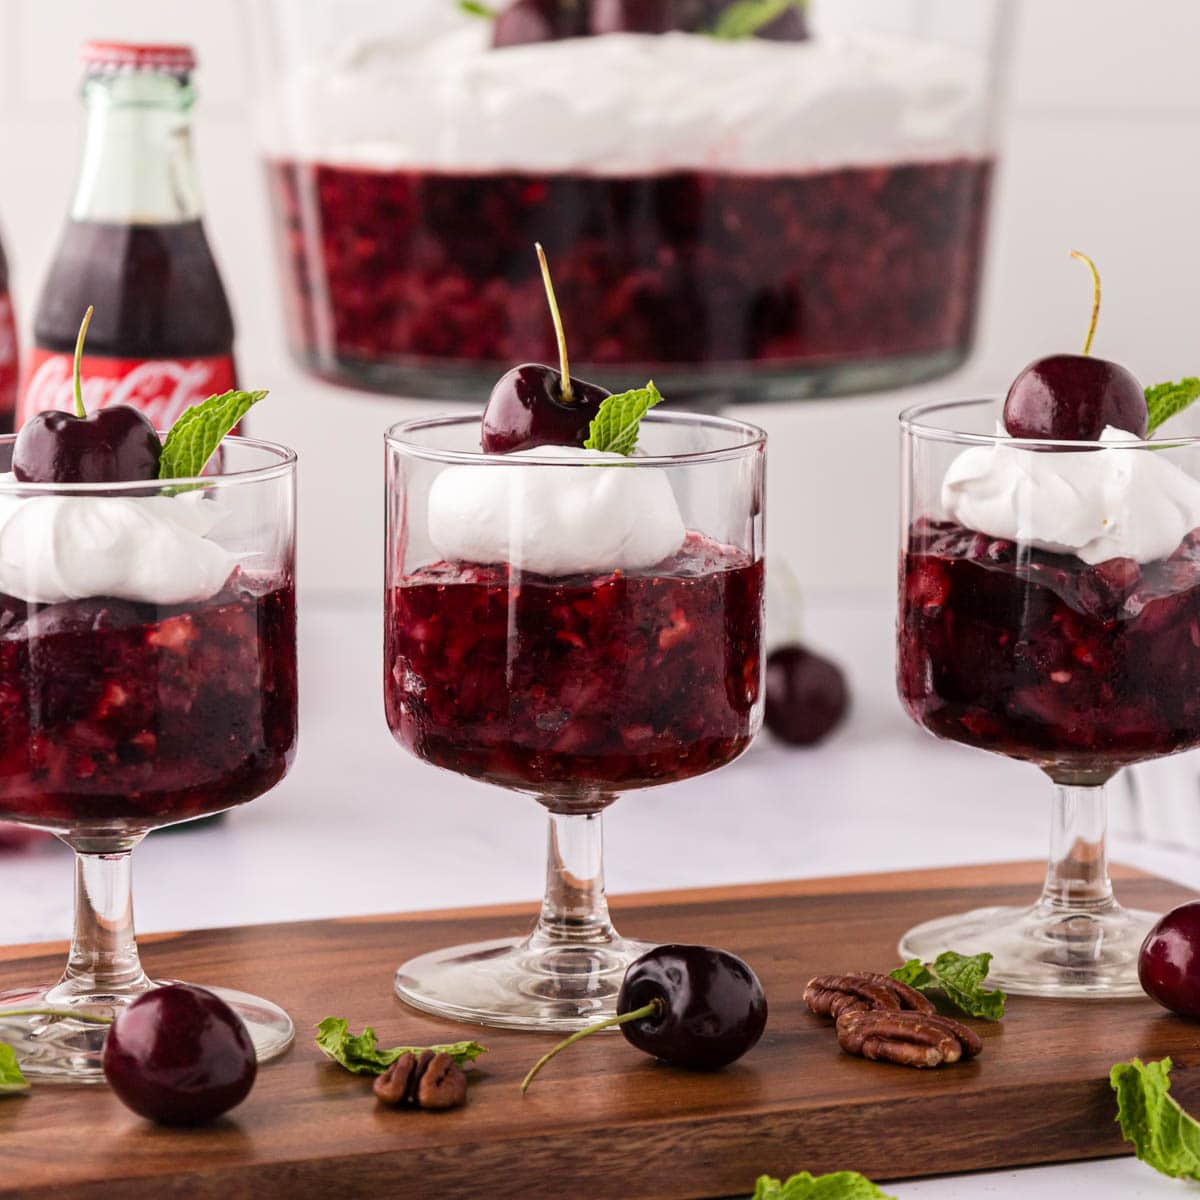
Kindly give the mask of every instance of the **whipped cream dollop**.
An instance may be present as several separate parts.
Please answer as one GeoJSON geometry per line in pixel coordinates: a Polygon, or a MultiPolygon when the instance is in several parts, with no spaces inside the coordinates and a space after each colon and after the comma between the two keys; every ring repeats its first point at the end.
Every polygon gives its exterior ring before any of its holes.
{"type": "Polygon", "coordinates": [[[491,466],[449,466],[434,480],[428,499],[428,528],[430,540],[445,559],[482,564],[509,563],[517,568],[553,577],[598,571],[646,569],[669,557],[681,547],[687,534],[667,474],[654,467],[629,467],[630,459],[619,454],[561,446],[544,446],[501,456],[491,466]],[[582,459],[586,465],[505,465],[510,459],[582,459]]]}
{"type": "Polygon", "coordinates": [[[970,529],[1056,553],[1073,554],[1089,565],[1117,557],[1129,557],[1143,564],[1170,556],[1188,532],[1200,525],[1200,484],[1161,452],[1120,446],[1139,439],[1123,430],[1108,426],[1101,435],[1107,449],[1076,452],[1037,451],[1000,441],[993,446],[967,449],[953,461],[942,483],[941,501],[947,516],[970,529]]]}
{"type": "MultiPolygon", "coordinates": [[[[236,564],[237,557],[207,536],[222,515],[222,508],[199,493],[146,497],[38,495],[24,497],[0,493],[0,591],[30,603],[46,604],[93,597],[106,597],[167,606],[206,599],[220,591],[236,564]]],[[[12,482],[12,474],[0,476],[0,482],[12,482]]]]}
{"type": "Polygon", "coordinates": [[[683,33],[618,34],[491,49],[489,22],[459,18],[433,39],[409,33],[356,41],[288,79],[270,112],[279,128],[262,134],[272,153],[384,169],[568,171],[607,175],[686,169],[776,171],[925,160],[989,152],[987,68],[982,58],[949,44],[889,34],[836,30],[797,44],[750,38],[730,41],[683,33]]]}

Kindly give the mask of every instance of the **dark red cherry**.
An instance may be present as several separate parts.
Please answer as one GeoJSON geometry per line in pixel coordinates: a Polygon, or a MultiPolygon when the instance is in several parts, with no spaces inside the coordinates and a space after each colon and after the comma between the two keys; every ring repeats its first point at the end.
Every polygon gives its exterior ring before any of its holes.
{"type": "Polygon", "coordinates": [[[1186,903],[1169,912],[1159,920],[1146,937],[1139,952],[1138,966],[1139,982],[1148,995],[1166,1008],[1182,1016],[1200,1019],[1200,900],[1186,903]]]}
{"type": "Polygon", "coordinates": [[[545,445],[582,446],[588,436],[590,424],[604,399],[611,395],[606,389],[575,378],[571,380],[572,400],[568,403],[562,399],[562,374],[554,368],[540,364],[523,364],[507,372],[495,385],[483,414],[481,444],[484,452],[500,454],[545,445]]]}
{"type": "Polygon", "coordinates": [[[1080,441],[1097,441],[1106,426],[1114,426],[1143,438],[1147,432],[1148,414],[1143,387],[1129,371],[1115,363],[1085,355],[1061,354],[1037,360],[1024,369],[1012,384],[1004,405],[1004,426],[1012,437],[1080,441]]]}
{"type": "Polygon", "coordinates": [[[617,999],[617,1014],[571,1035],[542,1057],[527,1074],[520,1087],[523,1093],[548,1061],[580,1039],[616,1025],[633,1047],[672,1065],[700,1070],[714,1070],[728,1065],[748,1052],[759,1041],[767,1021],[767,1002],[760,981],[746,962],[727,951],[699,945],[667,944],[652,949],[628,965],[617,999]]]}
{"type": "Polygon", "coordinates": [[[584,35],[586,31],[586,5],[565,0],[515,0],[498,13],[493,23],[492,45],[497,48],[544,42],[584,35]]]}
{"type": "Polygon", "coordinates": [[[781,740],[794,745],[812,745],[827,736],[842,720],[849,706],[849,692],[843,672],[836,664],[797,643],[776,648],[767,658],[765,681],[765,724],[769,731],[781,740]]]}
{"type": "Polygon", "coordinates": [[[1061,354],[1037,360],[1022,371],[1010,387],[1004,406],[1004,425],[1011,437],[1076,441],[1097,441],[1106,426],[1114,426],[1144,439],[1148,425],[1148,412],[1142,387],[1129,371],[1115,363],[1090,356],[1101,304],[1101,282],[1097,266],[1088,256],[1073,250],[1070,255],[1087,266],[1092,278],[1093,289],[1090,320],[1081,355],[1061,354]]]}
{"type": "Polygon", "coordinates": [[[676,22],[675,0],[592,0],[588,32],[597,35],[626,32],[656,34],[666,33],[679,27],[676,22]]]}
{"type": "Polygon", "coordinates": [[[157,479],[162,449],[161,441],[152,424],[141,411],[126,405],[115,405],[81,418],[61,410],[37,413],[24,424],[14,444],[12,469],[17,481],[35,483],[109,483],[157,479]]]}
{"type": "Polygon", "coordinates": [[[159,1123],[173,1125],[195,1125],[211,1121],[243,1101],[255,1081],[257,1063],[254,1048],[244,1023],[227,1004],[210,991],[188,984],[171,984],[145,993],[118,1014],[107,1036],[102,1060],[105,1077],[119,1099],[136,1113],[159,1123]]]}
{"type": "Polygon", "coordinates": [[[653,1013],[619,1025],[628,1042],[646,1053],[674,1065],[707,1070],[720,1068],[740,1058],[758,1042],[767,1022],[767,1005],[762,986],[752,969],[742,959],[725,951],[704,946],[669,944],[652,949],[628,966],[618,997],[617,1012],[622,1016],[651,1006],[653,1013]]]}

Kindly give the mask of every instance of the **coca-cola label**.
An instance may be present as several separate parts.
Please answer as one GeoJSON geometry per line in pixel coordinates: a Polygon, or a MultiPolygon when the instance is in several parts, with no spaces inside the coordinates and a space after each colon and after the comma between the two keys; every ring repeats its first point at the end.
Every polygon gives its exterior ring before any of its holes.
{"type": "MultiPolygon", "coordinates": [[[[158,430],[168,429],[186,408],[236,386],[233,359],[227,355],[190,359],[132,359],[84,355],[81,373],[84,404],[88,412],[119,404],[131,405],[141,410],[158,430]]],[[[48,410],[74,410],[73,355],[33,349],[18,416],[18,427],[35,413],[48,410]]]]}
{"type": "Polygon", "coordinates": [[[13,415],[17,406],[18,378],[17,345],[15,321],[9,294],[0,291],[0,432],[12,428],[13,415]]]}

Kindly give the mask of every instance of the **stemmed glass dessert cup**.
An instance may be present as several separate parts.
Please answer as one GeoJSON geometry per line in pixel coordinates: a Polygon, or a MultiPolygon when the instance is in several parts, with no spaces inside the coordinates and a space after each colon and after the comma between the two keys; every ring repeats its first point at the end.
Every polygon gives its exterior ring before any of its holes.
{"type": "MultiPolygon", "coordinates": [[[[898,626],[898,688],[910,717],[939,737],[1031,762],[1053,780],[1050,857],[1042,895],[1032,907],[992,907],[933,920],[907,931],[899,945],[902,956],[930,960],[943,950],[994,954],[989,978],[1010,992],[1044,996],[1112,997],[1141,995],[1136,972],[1138,949],[1155,916],[1118,905],[1107,871],[1105,785],[1123,766],[1200,746],[1200,436],[1157,436],[1149,443],[1125,434],[1095,442],[1016,441],[996,432],[1001,405],[989,399],[917,406],[902,415],[903,487],[898,626]]],[[[1171,422],[1186,431],[1190,413],[1171,422]]]]}
{"type": "Polygon", "coordinates": [[[742,753],[761,726],[764,434],[749,424],[707,416],[656,412],[643,419],[637,456],[600,462],[558,445],[513,455],[481,454],[479,417],[447,417],[400,424],[387,433],[387,544],[384,699],[389,725],[400,744],[426,762],[537,798],[549,813],[547,878],[542,910],[530,935],[438,950],[405,962],[396,973],[396,993],[417,1008],[470,1023],[569,1031],[612,1012],[626,966],[648,946],[619,936],[608,915],[602,865],[602,813],[621,792],[687,779],[722,767],[742,753]],[[596,528],[589,505],[627,502],[632,542],[668,530],[666,555],[648,566],[622,567],[631,545],[596,528]]]}
{"type": "MultiPolygon", "coordinates": [[[[52,832],[73,849],[76,857],[75,923],[68,964],[58,983],[0,992],[0,1042],[11,1044],[26,1075],[74,1082],[98,1082],[107,1019],[154,986],[140,964],[132,922],[130,853],[150,830],[225,810],[260,796],[284,778],[296,745],[297,686],[294,569],[295,455],[269,442],[227,437],[219,452],[220,473],[192,479],[93,484],[21,484],[0,473],[0,819],[52,832]]],[[[293,1037],[292,1022],[280,1007],[252,995],[213,987],[244,1019],[261,1060],[283,1052],[293,1037]]],[[[7,471],[15,438],[0,438],[0,471],[7,471]]]]}

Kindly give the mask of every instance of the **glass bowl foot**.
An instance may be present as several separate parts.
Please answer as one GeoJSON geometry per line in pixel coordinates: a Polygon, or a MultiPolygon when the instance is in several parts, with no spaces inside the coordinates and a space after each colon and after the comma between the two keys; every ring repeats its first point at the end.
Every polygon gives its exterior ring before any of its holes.
{"type": "MultiPolygon", "coordinates": [[[[12,1046],[22,1071],[31,1080],[77,1084],[103,1083],[102,1052],[109,1025],[63,1016],[15,1016],[0,1014],[0,1041],[12,1046]]],[[[284,1010],[268,1001],[230,988],[208,987],[234,1009],[246,1025],[261,1064],[283,1053],[294,1039],[294,1025],[284,1010]]],[[[169,980],[153,984],[127,995],[64,996],[60,984],[48,989],[17,989],[0,992],[0,1009],[49,1009],[110,1018],[120,1009],[151,988],[178,981],[169,980]]]]}
{"type": "Polygon", "coordinates": [[[422,955],[403,964],[396,972],[395,989],[399,998],[417,1009],[458,1021],[487,1026],[561,1032],[575,1031],[616,1013],[616,999],[628,964],[651,948],[651,944],[617,937],[605,942],[544,944],[527,939],[504,939],[459,946],[422,955]]]}
{"type": "Polygon", "coordinates": [[[1040,903],[1028,908],[989,907],[926,922],[907,931],[899,943],[900,956],[930,961],[948,949],[967,955],[988,952],[993,955],[987,982],[1012,994],[1051,997],[1112,998],[1143,996],[1137,975],[1138,950],[1158,914],[1122,908],[1114,903],[1093,911],[1067,911],[1040,903]]]}

